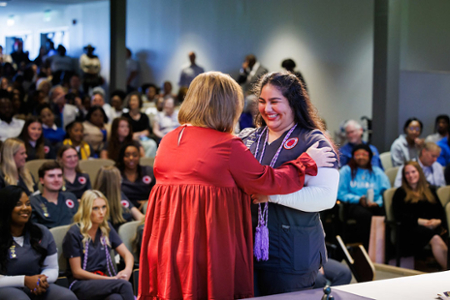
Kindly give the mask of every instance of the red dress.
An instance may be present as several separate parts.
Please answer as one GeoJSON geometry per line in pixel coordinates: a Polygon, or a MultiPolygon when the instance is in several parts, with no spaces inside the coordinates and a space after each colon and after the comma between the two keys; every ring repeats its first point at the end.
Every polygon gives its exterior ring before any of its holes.
{"type": "Polygon", "coordinates": [[[248,194],[256,193],[267,194],[284,194],[293,192],[302,188],[305,174],[316,175],[317,171],[316,164],[306,153],[296,160],[285,164],[276,170],[269,167],[260,165],[240,139],[230,134],[211,129],[184,125],[178,128],[165,136],[160,144],[154,166],[154,172],[157,182],[150,194],[143,237],[140,263],[139,300],[156,299],[233,299],[253,297],[253,251],[251,214],[250,210],[251,200],[248,194]]]}

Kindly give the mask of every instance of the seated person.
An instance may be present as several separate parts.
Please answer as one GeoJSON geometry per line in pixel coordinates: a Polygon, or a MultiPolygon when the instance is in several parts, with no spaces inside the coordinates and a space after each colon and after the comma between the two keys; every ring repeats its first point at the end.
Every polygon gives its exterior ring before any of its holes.
{"type": "Polygon", "coordinates": [[[446,244],[441,237],[446,231],[447,226],[445,212],[438,197],[435,192],[434,188],[429,188],[422,169],[418,163],[412,161],[405,164],[402,174],[402,186],[397,189],[393,197],[393,210],[396,221],[401,222],[400,231],[400,251],[405,256],[415,254],[428,244],[430,244],[435,258],[443,270],[447,270],[447,253],[448,249],[446,244]]]}
{"type": "Polygon", "coordinates": [[[77,300],[76,296],[68,289],[54,284],[58,277],[58,258],[56,246],[52,235],[46,227],[32,222],[31,217],[32,209],[27,195],[21,187],[12,185],[0,190],[0,199],[2,199],[2,208],[0,212],[0,229],[1,233],[0,254],[0,299],[5,300],[29,299],[56,300],[77,300]]]}
{"type": "Polygon", "coordinates": [[[428,136],[425,140],[427,142],[432,142],[436,143],[447,136],[449,129],[450,120],[448,115],[440,115],[436,117],[435,124],[435,129],[434,134],[428,136]]]}
{"type": "Polygon", "coordinates": [[[121,117],[123,113],[123,102],[126,96],[126,92],[119,90],[115,90],[111,95],[110,104],[111,102],[111,115],[112,121],[116,118],[121,117]]]}
{"type": "Polygon", "coordinates": [[[164,101],[164,107],[163,111],[158,113],[153,124],[153,131],[156,136],[161,139],[168,133],[173,130],[180,126],[178,119],[178,113],[175,109],[175,104],[173,98],[169,98],[164,101]]]}
{"type": "Polygon", "coordinates": [[[139,163],[140,154],[139,153],[139,148],[134,144],[128,144],[123,146],[120,151],[117,166],[121,173],[122,179],[121,187],[122,191],[135,206],[139,207],[140,205],[139,201],[147,201],[152,187],[156,184],[153,172],[153,168],[149,166],[141,166],[139,163]]]}
{"type": "Polygon", "coordinates": [[[113,109],[110,104],[106,103],[105,102],[104,98],[105,94],[105,91],[99,86],[98,86],[93,89],[91,100],[91,107],[94,106],[98,106],[102,107],[103,110],[107,117],[108,118],[104,118],[110,122],[111,122],[113,118],[113,112],[112,114],[113,109]]]}
{"type": "Polygon", "coordinates": [[[29,195],[36,191],[37,187],[33,177],[26,167],[25,165],[27,156],[24,142],[16,138],[9,138],[2,144],[0,159],[0,189],[10,185],[17,185],[23,188],[28,196],[29,195]]]}
{"type": "Polygon", "coordinates": [[[78,209],[78,201],[75,195],[69,192],[64,192],[60,191],[63,185],[63,174],[61,166],[55,161],[51,161],[43,164],[39,169],[39,180],[43,188],[43,192],[34,194],[30,197],[30,201],[33,208],[32,220],[49,228],[71,224],[74,215],[78,209]]]}
{"type": "Polygon", "coordinates": [[[11,99],[11,95],[7,92],[3,90],[0,90],[0,140],[4,141],[8,138],[18,137],[24,125],[24,121],[14,118],[13,115],[14,114],[12,101],[11,99]]]}
{"type": "Polygon", "coordinates": [[[441,151],[440,155],[437,160],[442,166],[445,166],[450,163],[450,140],[448,136],[439,141],[437,143],[438,146],[441,147],[441,151]]]}
{"type": "Polygon", "coordinates": [[[110,124],[108,124],[108,118],[105,113],[103,109],[99,106],[92,106],[89,110],[86,117],[86,121],[83,122],[83,137],[84,141],[91,145],[95,152],[96,157],[100,157],[100,151],[101,151],[109,136],[110,130],[110,124]]]}
{"type": "Polygon", "coordinates": [[[395,140],[391,146],[391,158],[393,167],[401,166],[406,162],[412,160],[417,160],[420,149],[424,141],[418,137],[422,134],[423,127],[423,123],[419,120],[414,117],[408,119],[405,123],[403,129],[405,134],[402,134],[395,140]]]}
{"type": "Polygon", "coordinates": [[[27,151],[27,161],[38,159],[55,159],[56,157],[55,149],[47,139],[45,139],[42,133],[42,124],[41,120],[34,116],[30,116],[25,122],[23,129],[19,136],[20,139],[23,140],[27,151]]]}
{"type": "Polygon", "coordinates": [[[356,233],[358,241],[362,242],[364,247],[368,249],[370,233],[371,221],[373,215],[384,215],[383,198],[383,192],[390,187],[389,179],[383,171],[378,167],[371,165],[372,157],[372,152],[369,145],[361,144],[354,147],[352,154],[352,158],[347,165],[340,169],[340,176],[338,192],[338,199],[345,203],[349,204],[347,208],[347,216],[356,220],[357,224],[356,233]]]}
{"type": "Polygon", "coordinates": [[[116,230],[124,223],[135,220],[140,220],[144,219],[144,215],[135,207],[121,191],[121,175],[119,170],[113,166],[103,166],[99,169],[94,187],[94,189],[103,193],[106,197],[109,203],[110,210],[109,219],[116,230]]]}
{"type": "Polygon", "coordinates": [[[71,271],[70,282],[70,288],[76,295],[80,299],[115,299],[134,300],[133,290],[131,285],[128,281],[132,272],[134,261],[133,256],[122,242],[114,228],[107,221],[109,213],[109,204],[105,197],[101,192],[94,190],[89,190],[84,193],[80,203],[80,209],[74,217],[75,224],[69,229],[63,241],[63,250],[64,256],[68,259],[71,271]],[[125,269],[116,274],[110,254],[112,248],[125,260],[125,269]]]}
{"type": "Polygon", "coordinates": [[[42,121],[43,137],[49,140],[52,145],[63,142],[66,133],[63,128],[57,127],[55,123],[55,116],[52,111],[50,105],[46,104],[38,106],[38,114],[42,121]]]}
{"type": "Polygon", "coordinates": [[[103,159],[113,159],[117,164],[119,152],[122,146],[122,145],[130,143],[138,143],[140,151],[140,156],[144,158],[145,154],[144,149],[140,143],[140,142],[133,140],[133,134],[129,119],[124,117],[120,117],[113,120],[111,128],[111,134],[109,140],[105,142],[103,149],[101,152],[100,157],[103,159]]]}
{"type": "MultiPolygon", "coordinates": [[[[426,142],[422,148],[420,152],[418,162],[421,167],[426,179],[429,184],[435,187],[440,187],[446,185],[444,177],[443,168],[437,161],[441,150],[439,146],[432,142],[426,142]]],[[[401,166],[398,171],[394,184],[395,187],[400,187],[402,184],[402,180],[403,166],[401,166]]]]}
{"type": "Polygon", "coordinates": [[[94,150],[89,143],[83,140],[84,132],[83,122],[75,121],[67,125],[66,130],[67,133],[66,138],[63,142],[63,145],[70,145],[74,146],[78,154],[78,157],[83,160],[96,157],[94,150]]]}
{"type": "MultiPolygon", "coordinates": [[[[352,157],[352,153],[353,149],[356,145],[363,144],[361,143],[367,144],[367,143],[362,140],[363,132],[363,128],[359,123],[354,120],[348,120],[344,125],[345,132],[346,138],[348,142],[339,149],[340,159],[339,163],[341,168],[348,163],[352,157]]],[[[372,160],[371,162],[372,166],[376,166],[384,170],[381,162],[377,148],[374,146],[369,144],[369,146],[373,154],[372,160]]]]}
{"type": "Polygon", "coordinates": [[[81,199],[82,194],[87,190],[92,188],[90,180],[89,174],[82,172],[79,166],[79,158],[76,150],[74,146],[68,145],[62,145],[58,152],[58,161],[61,166],[63,170],[64,185],[62,190],[72,193],[78,198],[76,199],[81,199]]]}
{"type": "Polygon", "coordinates": [[[133,139],[141,142],[142,146],[144,147],[145,153],[147,157],[154,157],[156,153],[157,144],[154,140],[150,139],[150,135],[152,134],[152,129],[150,125],[150,121],[147,115],[143,113],[139,110],[142,108],[143,102],[139,92],[131,92],[127,97],[125,101],[126,105],[130,112],[123,114],[124,118],[129,118],[133,133],[133,139]]]}

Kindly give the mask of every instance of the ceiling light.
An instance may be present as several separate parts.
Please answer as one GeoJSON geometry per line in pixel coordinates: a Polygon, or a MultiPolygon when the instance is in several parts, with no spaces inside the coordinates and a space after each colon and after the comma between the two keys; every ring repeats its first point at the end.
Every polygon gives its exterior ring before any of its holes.
{"type": "Polygon", "coordinates": [[[0,2],[0,7],[6,7],[7,6],[7,2],[0,2]]]}

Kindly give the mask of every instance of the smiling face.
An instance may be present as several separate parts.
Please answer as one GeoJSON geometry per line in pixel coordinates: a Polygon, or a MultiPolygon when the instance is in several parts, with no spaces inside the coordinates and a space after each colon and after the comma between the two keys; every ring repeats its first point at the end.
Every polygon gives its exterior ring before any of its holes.
{"type": "Polygon", "coordinates": [[[128,146],[125,150],[124,155],[124,165],[126,169],[130,169],[132,170],[136,169],[139,163],[139,158],[140,158],[138,149],[136,147],[132,146],[128,146]]]}
{"type": "Polygon", "coordinates": [[[354,126],[350,124],[345,129],[346,137],[348,142],[352,144],[356,144],[357,145],[362,143],[362,139],[363,129],[361,128],[357,128],[354,126]]]}
{"type": "Polygon", "coordinates": [[[35,142],[36,141],[41,137],[42,133],[42,127],[41,123],[37,122],[32,122],[28,127],[28,133],[30,140],[35,142]]]}
{"type": "Polygon", "coordinates": [[[279,89],[267,83],[262,89],[261,94],[259,98],[258,105],[258,109],[261,115],[268,127],[270,131],[283,133],[294,125],[294,114],[289,104],[288,99],[284,97],[279,89]]]}
{"type": "Polygon", "coordinates": [[[47,190],[50,192],[57,192],[62,188],[63,182],[63,177],[62,170],[58,168],[54,169],[45,171],[44,177],[40,179],[40,183],[45,187],[43,188],[47,190]]]}
{"type": "Polygon", "coordinates": [[[14,208],[11,214],[11,220],[12,224],[18,226],[22,226],[26,224],[30,218],[31,216],[32,209],[31,204],[28,197],[24,192],[14,208]]]}
{"type": "Polygon", "coordinates": [[[53,126],[54,122],[54,115],[50,109],[49,108],[45,108],[41,110],[40,117],[43,123],[44,124],[49,127],[51,128],[53,126]]]}
{"type": "Polygon", "coordinates": [[[107,208],[106,201],[102,198],[98,198],[94,200],[91,215],[91,222],[96,225],[98,225],[102,224],[107,213],[107,208]]]}
{"type": "Polygon", "coordinates": [[[411,188],[415,189],[415,187],[416,187],[420,177],[420,175],[418,171],[414,166],[410,165],[406,165],[404,169],[404,173],[406,181],[411,188]]]}
{"type": "Polygon", "coordinates": [[[134,110],[139,109],[139,99],[137,95],[132,95],[130,99],[129,100],[129,106],[130,110],[134,110]]]}
{"type": "Polygon", "coordinates": [[[130,132],[130,128],[128,122],[124,120],[121,120],[119,123],[117,131],[117,133],[120,139],[127,137],[130,132]]]}
{"type": "Polygon", "coordinates": [[[358,167],[363,168],[367,168],[368,162],[369,164],[370,155],[367,151],[363,149],[356,150],[353,156],[355,160],[358,167]]]}
{"type": "Polygon", "coordinates": [[[77,143],[80,143],[83,139],[83,132],[84,134],[83,125],[80,123],[75,123],[69,131],[69,135],[71,140],[77,143]]]}
{"type": "Polygon", "coordinates": [[[73,149],[69,148],[62,154],[61,161],[63,168],[72,170],[75,169],[78,164],[79,158],[77,152],[73,149]]]}
{"type": "Polygon", "coordinates": [[[14,154],[14,159],[16,166],[17,169],[21,168],[25,165],[27,156],[26,150],[24,145],[22,143],[19,147],[18,151],[14,154]]]}
{"type": "Polygon", "coordinates": [[[406,135],[409,140],[413,141],[420,136],[421,132],[421,127],[419,122],[417,121],[413,121],[406,127],[405,131],[406,135]]]}

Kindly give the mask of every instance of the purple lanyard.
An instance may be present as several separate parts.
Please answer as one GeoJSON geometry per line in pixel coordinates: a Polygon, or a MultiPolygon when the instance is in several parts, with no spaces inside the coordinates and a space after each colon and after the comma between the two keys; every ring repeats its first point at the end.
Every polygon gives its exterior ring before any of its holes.
{"type": "MultiPolygon", "coordinates": [[[[254,255],[258,261],[267,261],[269,258],[269,233],[267,225],[268,225],[268,202],[266,202],[263,211],[261,211],[261,204],[258,204],[258,224],[256,228],[255,235],[254,255]]],[[[268,141],[268,135],[269,137],[267,125],[263,130],[257,141],[257,145],[255,153],[255,158],[257,158],[261,138],[266,132],[266,135],[259,162],[262,163],[262,161],[268,141]]],[[[269,166],[273,168],[280,154],[281,150],[283,146],[297,126],[296,123],[289,131],[286,135],[273,158],[269,166]]]]}

